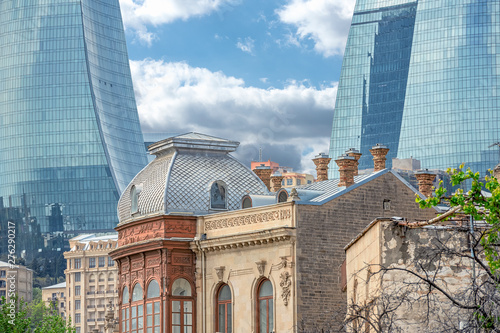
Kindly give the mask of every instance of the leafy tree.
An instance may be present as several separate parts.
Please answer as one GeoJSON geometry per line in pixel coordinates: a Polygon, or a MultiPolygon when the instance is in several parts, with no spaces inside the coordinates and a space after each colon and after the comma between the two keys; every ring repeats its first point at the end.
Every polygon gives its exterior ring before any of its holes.
{"type": "Polygon", "coordinates": [[[23,333],[27,332],[38,333],[74,333],[75,329],[71,326],[71,322],[67,323],[62,317],[58,315],[56,308],[52,309],[48,308],[42,300],[32,303],[29,307],[23,299],[19,300],[16,295],[8,301],[2,296],[0,308],[0,332],[9,333],[23,333]]]}

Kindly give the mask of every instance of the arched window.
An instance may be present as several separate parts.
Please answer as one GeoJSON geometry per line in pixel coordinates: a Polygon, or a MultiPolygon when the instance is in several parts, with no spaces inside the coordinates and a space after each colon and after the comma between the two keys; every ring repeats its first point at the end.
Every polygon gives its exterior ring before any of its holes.
{"type": "Polygon", "coordinates": [[[182,278],[178,278],[172,285],[171,310],[171,332],[176,333],[195,332],[195,326],[193,320],[194,315],[193,306],[194,301],[192,295],[191,284],[186,280],[182,278]]]}
{"type": "Polygon", "coordinates": [[[242,209],[251,208],[252,206],[252,201],[250,197],[249,196],[245,196],[242,201],[242,209]]]}
{"type": "Polygon", "coordinates": [[[160,295],[160,290],[158,282],[156,280],[152,280],[149,284],[147,291],[147,297],[148,299],[151,298],[159,297],[160,295]]]}
{"type": "Polygon", "coordinates": [[[125,287],[122,292],[122,311],[121,318],[122,332],[129,332],[130,327],[129,318],[129,309],[130,311],[129,302],[129,292],[127,287],[125,287]]]}
{"type": "Polygon", "coordinates": [[[273,288],[271,282],[268,280],[263,280],[259,285],[257,292],[257,315],[258,333],[268,333],[273,332],[274,321],[273,296],[273,288]]]}
{"type": "Polygon", "coordinates": [[[231,295],[231,291],[228,285],[224,283],[224,285],[220,287],[218,292],[217,299],[217,307],[216,309],[217,313],[216,318],[217,326],[217,332],[224,333],[232,333],[232,318],[231,295]]]}
{"type": "Polygon", "coordinates": [[[213,209],[227,209],[227,187],[224,182],[220,181],[215,181],[212,185],[210,191],[210,208],[213,209]]]}
{"type": "Polygon", "coordinates": [[[159,301],[160,293],[160,288],[158,283],[156,280],[152,280],[149,284],[147,290],[146,313],[146,332],[160,332],[160,327],[161,323],[160,318],[161,318],[160,309],[160,299],[159,301]]]}
{"type": "Polygon", "coordinates": [[[138,212],[138,193],[137,189],[135,185],[134,184],[131,188],[130,192],[131,206],[131,214],[138,212]]]}
{"type": "Polygon", "coordinates": [[[288,194],[286,190],[282,190],[279,192],[278,199],[278,203],[285,202],[287,202],[288,196],[288,194]]]}
{"type": "Polygon", "coordinates": [[[122,304],[127,304],[129,301],[129,294],[128,289],[126,286],[123,290],[122,295],[122,304]]]}
{"type": "Polygon", "coordinates": [[[143,298],[143,289],[138,282],[133,289],[132,295],[131,314],[130,313],[131,321],[131,333],[143,333],[143,303],[142,304],[143,298]]]}

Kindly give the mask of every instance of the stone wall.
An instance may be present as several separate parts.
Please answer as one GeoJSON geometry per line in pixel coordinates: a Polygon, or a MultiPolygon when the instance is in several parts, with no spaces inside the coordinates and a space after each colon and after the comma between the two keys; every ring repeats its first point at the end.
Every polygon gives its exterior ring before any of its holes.
{"type": "Polygon", "coordinates": [[[329,329],[335,330],[345,317],[346,306],[346,295],[342,290],[340,268],[345,259],[344,247],[354,238],[372,221],[377,217],[403,216],[413,220],[418,219],[426,220],[435,216],[435,210],[421,210],[415,202],[415,193],[391,173],[387,173],[352,190],[321,206],[305,205],[297,205],[297,277],[298,323],[306,328],[329,329]]]}

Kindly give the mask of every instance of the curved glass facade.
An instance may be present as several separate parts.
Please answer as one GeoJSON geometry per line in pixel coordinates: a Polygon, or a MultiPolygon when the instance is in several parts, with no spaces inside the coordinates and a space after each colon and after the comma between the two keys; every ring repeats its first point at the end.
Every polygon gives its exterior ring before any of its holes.
{"type": "MultiPolygon", "coordinates": [[[[469,167],[484,174],[499,162],[498,149],[488,147],[500,139],[500,93],[499,89],[500,65],[495,62],[500,51],[500,3],[482,0],[460,0],[451,2],[443,0],[357,0],[345,53],[335,107],[329,157],[335,158],[351,147],[360,149],[363,155],[360,161],[360,169],[373,168],[372,157],[368,150],[377,143],[385,144],[391,149],[387,157],[387,166],[391,167],[393,158],[415,158],[421,161],[422,168],[437,169],[456,167],[463,162],[469,167]]],[[[330,177],[338,176],[336,164],[332,161],[330,177]]]]}
{"type": "MultiPolygon", "coordinates": [[[[15,222],[17,234],[16,243],[19,251],[38,251],[45,243],[49,249],[63,247],[53,237],[41,236],[46,233],[53,235],[62,232],[71,234],[83,231],[111,231],[117,223],[117,203],[121,192],[129,182],[146,164],[146,157],[133,90],[122,22],[118,0],[7,0],[0,2],[0,106],[0,226],[2,236],[6,236],[9,221],[15,222]]],[[[0,249],[5,250],[6,242],[2,242],[0,249]]]]}

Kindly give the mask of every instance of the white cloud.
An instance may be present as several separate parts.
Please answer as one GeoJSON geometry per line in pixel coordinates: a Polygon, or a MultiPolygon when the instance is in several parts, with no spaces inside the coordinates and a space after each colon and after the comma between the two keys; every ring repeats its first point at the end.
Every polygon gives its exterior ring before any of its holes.
{"type": "Polygon", "coordinates": [[[319,89],[291,81],[283,89],[247,87],[242,79],[228,76],[221,72],[212,72],[204,68],[196,68],[181,62],[167,62],[147,59],[140,61],[130,61],[141,122],[144,132],[153,132],[178,133],[194,131],[240,141],[241,144],[236,156],[245,162],[258,157],[259,145],[264,147],[264,158],[270,158],[284,165],[288,165],[300,170],[315,170],[310,158],[321,151],[327,152],[337,88],[336,82],[319,89]]]}
{"type": "Polygon", "coordinates": [[[194,16],[201,16],[206,15],[218,10],[224,6],[236,4],[241,0],[120,0],[120,4],[125,28],[132,30],[140,41],[150,45],[156,36],[148,30],[148,26],[156,26],[172,22],[179,19],[184,20],[194,16]]]}
{"type": "Polygon", "coordinates": [[[240,49],[242,51],[251,54],[253,54],[253,50],[255,45],[255,41],[251,38],[250,37],[246,37],[243,41],[241,38],[238,38],[238,43],[237,41],[236,47],[240,49]]]}
{"type": "MultiPolygon", "coordinates": [[[[289,0],[287,4],[276,11],[282,23],[293,25],[296,29],[295,33],[299,40],[310,39],[314,42],[316,51],[326,57],[343,54],[354,8],[355,0],[289,0]]],[[[290,42],[295,40],[287,35],[286,40],[290,42]]]]}

